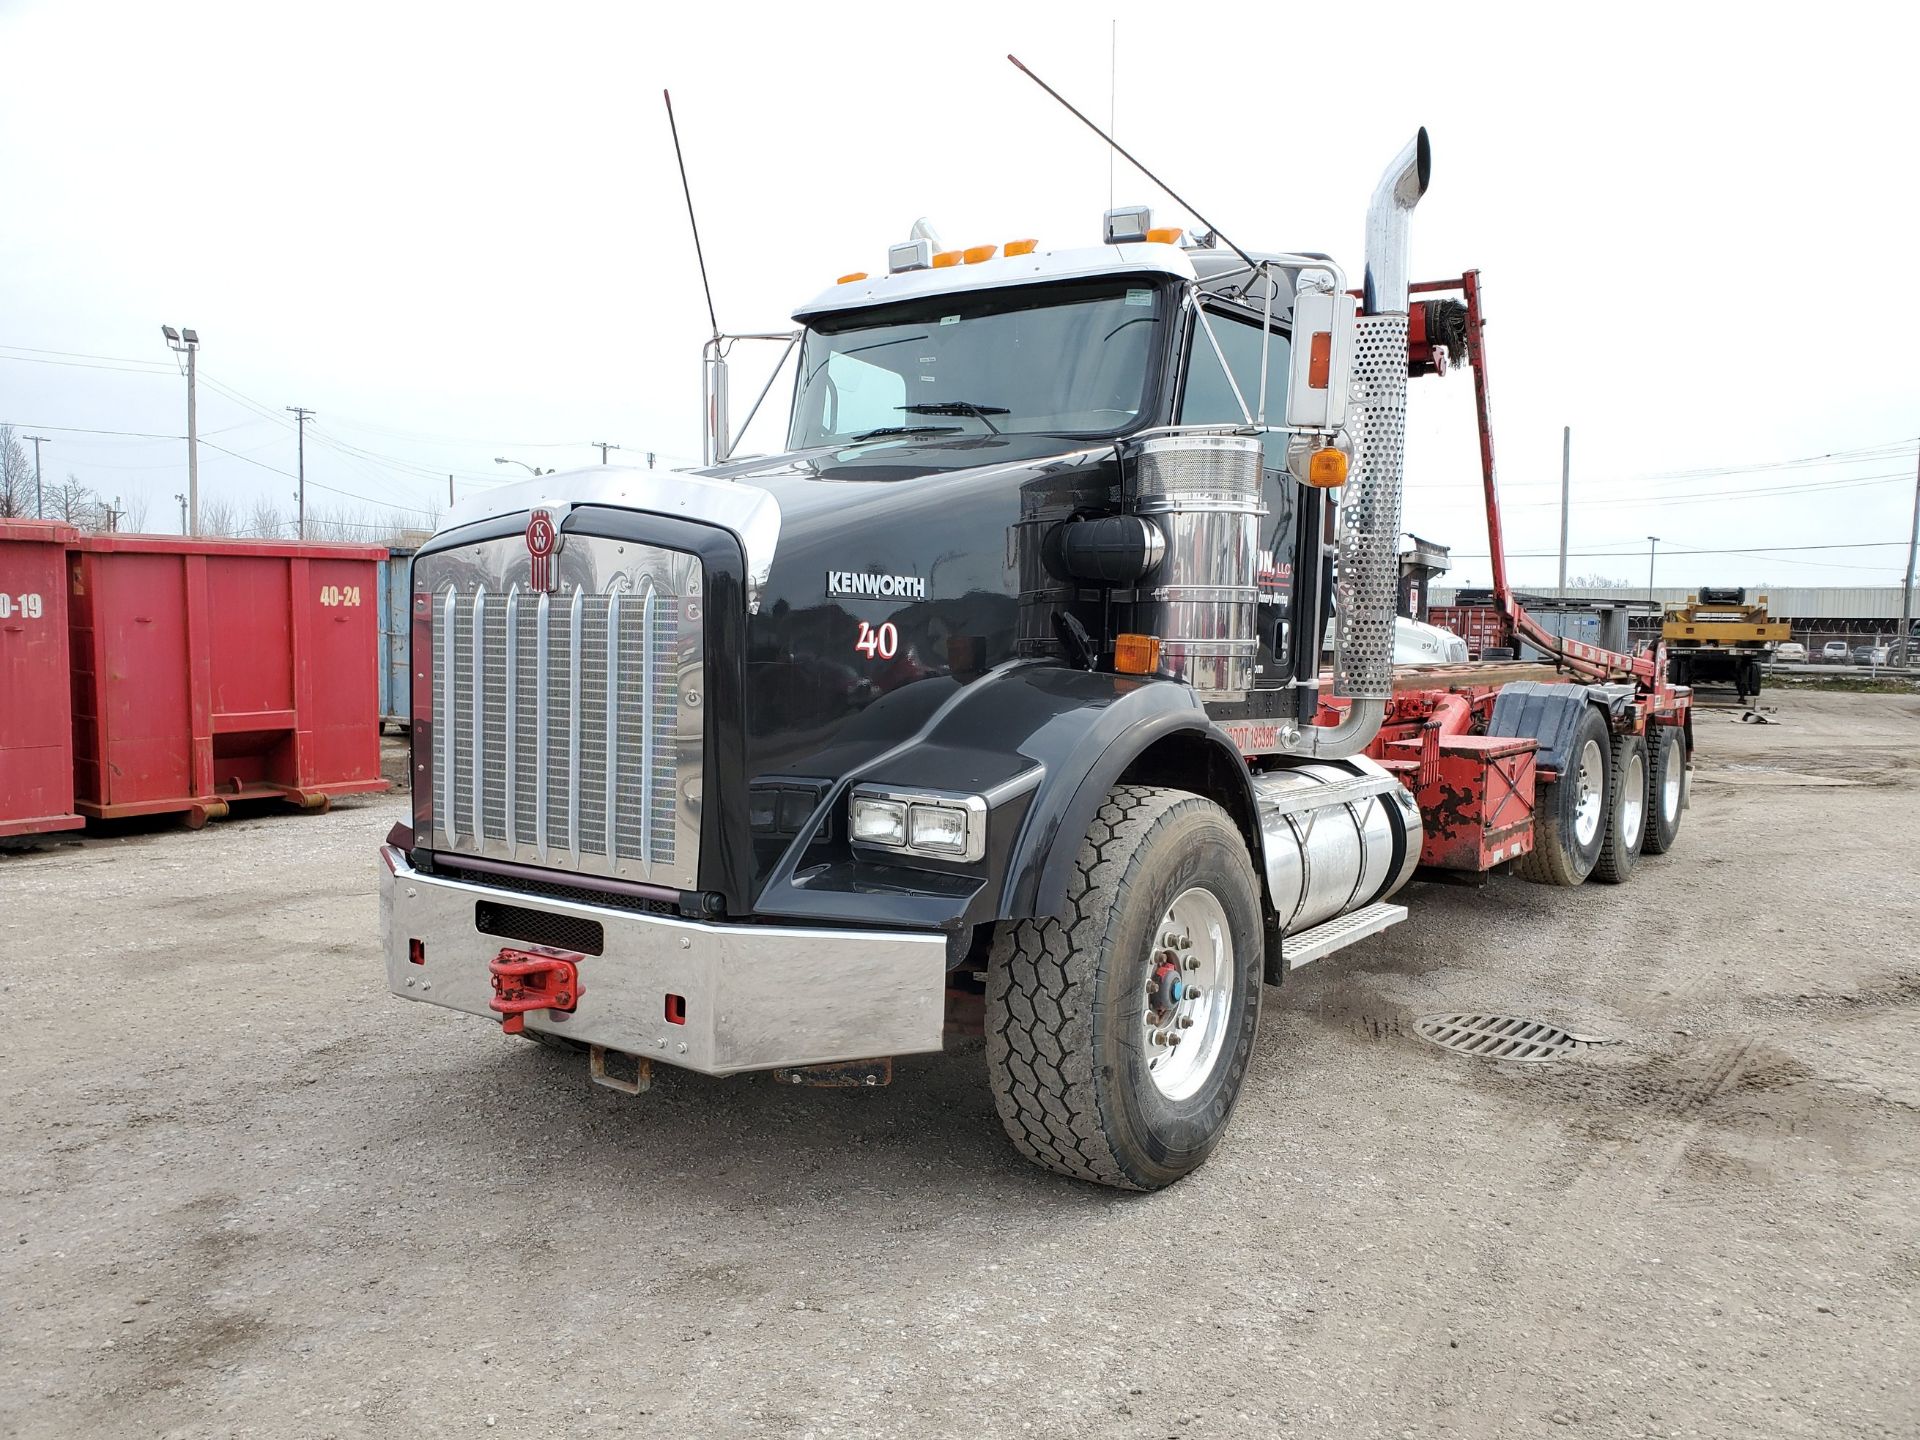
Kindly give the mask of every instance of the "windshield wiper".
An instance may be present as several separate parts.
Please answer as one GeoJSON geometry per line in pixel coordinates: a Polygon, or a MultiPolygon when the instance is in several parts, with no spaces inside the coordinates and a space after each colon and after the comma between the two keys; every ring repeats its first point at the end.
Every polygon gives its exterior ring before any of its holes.
{"type": "Polygon", "coordinates": [[[878,428],[859,433],[849,438],[848,444],[881,438],[911,435],[957,433],[963,427],[949,426],[891,426],[878,428]]]}
{"type": "Polygon", "coordinates": [[[995,414],[1004,415],[1010,413],[1008,407],[996,406],[981,406],[965,400],[949,400],[945,401],[911,404],[894,407],[908,413],[931,415],[963,415],[979,419],[995,436],[1002,433],[987,416],[995,414]]]}

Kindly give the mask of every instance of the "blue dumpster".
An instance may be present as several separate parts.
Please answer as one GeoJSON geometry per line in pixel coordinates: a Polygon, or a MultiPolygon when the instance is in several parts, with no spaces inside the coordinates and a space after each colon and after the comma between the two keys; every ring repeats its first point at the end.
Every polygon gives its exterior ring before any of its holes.
{"type": "Polygon", "coordinates": [[[388,724],[404,729],[410,724],[410,686],[408,672],[408,647],[411,610],[409,584],[414,547],[390,547],[387,558],[379,565],[379,637],[378,648],[380,720],[383,728],[388,724]]]}

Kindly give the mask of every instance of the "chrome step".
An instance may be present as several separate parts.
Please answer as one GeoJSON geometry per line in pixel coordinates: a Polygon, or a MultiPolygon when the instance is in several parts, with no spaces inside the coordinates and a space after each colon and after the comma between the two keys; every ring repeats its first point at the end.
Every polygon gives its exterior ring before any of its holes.
{"type": "Polygon", "coordinates": [[[1380,932],[1405,919],[1408,913],[1405,906],[1383,902],[1369,905],[1342,915],[1313,928],[1285,938],[1282,943],[1282,957],[1288,970],[1296,969],[1380,932]]]}

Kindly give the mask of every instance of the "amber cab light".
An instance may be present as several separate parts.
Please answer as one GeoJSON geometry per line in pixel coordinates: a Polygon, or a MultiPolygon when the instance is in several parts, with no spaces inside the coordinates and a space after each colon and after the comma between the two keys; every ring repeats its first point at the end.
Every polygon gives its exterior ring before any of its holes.
{"type": "Polygon", "coordinates": [[[1158,637],[1134,634],[1122,634],[1116,637],[1114,667],[1117,672],[1128,674],[1153,674],[1158,670],[1161,641],[1158,637]]]}
{"type": "Polygon", "coordinates": [[[1334,488],[1344,485],[1348,476],[1348,460],[1346,454],[1337,448],[1325,447],[1314,452],[1308,461],[1308,484],[1321,488],[1334,488]]]}
{"type": "Polygon", "coordinates": [[[980,245],[966,248],[963,252],[964,263],[969,265],[983,262],[994,257],[998,249],[997,245],[980,245]]]}
{"type": "Polygon", "coordinates": [[[836,283],[842,285],[868,279],[868,272],[854,272],[839,277],[836,283]]]}
{"type": "Polygon", "coordinates": [[[955,266],[961,263],[963,252],[957,250],[937,252],[932,258],[932,268],[946,268],[955,266]]]}
{"type": "Polygon", "coordinates": [[[1147,230],[1145,239],[1149,243],[1172,244],[1178,244],[1182,231],[1180,227],[1159,227],[1147,230]]]}
{"type": "Polygon", "coordinates": [[[1037,247],[1037,239],[1027,238],[1007,242],[1002,248],[1003,256],[1010,257],[1032,254],[1037,247]]]}

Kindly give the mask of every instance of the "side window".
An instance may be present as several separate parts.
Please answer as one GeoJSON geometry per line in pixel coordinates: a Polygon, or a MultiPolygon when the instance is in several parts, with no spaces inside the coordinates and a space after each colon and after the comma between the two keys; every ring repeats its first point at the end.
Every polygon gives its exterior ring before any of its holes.
{"type": "MultiPolygon", "coordinates": [[[[1242,423],[1243,415],[1205,331],[1195,326],[1191,344],[1189,366],[1180,417],[1182,423],[1209,424],[1242,423]]],[[[1208,319],[1249,410],[1256,411],[1260,369],[1260,327],[1216,312],[1209,312],[1208,319]]],[[[1285,336],[1273,334],[1267,357],[1266,417],[1269,424],[1283,423],[1285,411],[1285,390],[1289,367],[1289,345],[1285,336]]],[[[1262,437],[1266,469],[1285,469],[1286,435],[1272,432],[1262,437]]]]}
{"type": "Polygon", "coordinates": [[[824,429],[843,436],[907,422],[901,407],[906,403],[906,382],[899,373],[861,360],[849,354],[836,352],[829,356],[826,367],[828,384],[824,429]]]}

